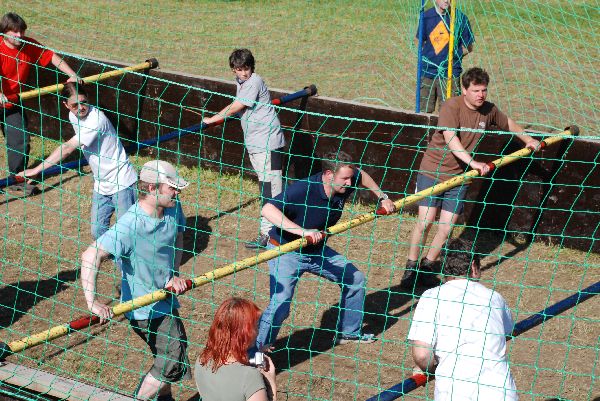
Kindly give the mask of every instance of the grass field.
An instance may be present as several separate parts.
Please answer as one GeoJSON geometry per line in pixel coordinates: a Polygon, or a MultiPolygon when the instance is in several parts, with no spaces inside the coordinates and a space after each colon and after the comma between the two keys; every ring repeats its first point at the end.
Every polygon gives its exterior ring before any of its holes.
{"type": "MultiPolygon", "coordinates": [[[[158,58],[163,68],[219,78],[232,78],[227,63],[228,54],[236,47],[248,47],[256,54],[258,71],[270,87],[292,89],[315,83],[323,95],[414,110],[416,50],[413,44],[420,0],[307,1],[147,1],[101,1],[91,6],[86,2],[29,0],[26,7],[17,10],[29,23],[31,35],[53,48],[86,56],[137,63],[151,56],[158,58]]],[[[489,98],[518,121],[536,128],[559,129],[576,122],[582,129],[582,135],[598,136],[597,126],[600,90],[597,75],[600,9],[596,0],[508,1],[460,0],[460,5],[471,21],[476,38],[475,52],[465,58],[465,67],[480,65],[489,70],[493,79],[489,98]]]]}
{"type": "MultiPolygon", "coordinates": [[[[331,346],[339,292],[338,287],[318,277],[305,275],[300,282],[290,317],[279,336],[274,357],[279,373],[280,398],[290,400],[363,400],[409,376],[413,365],[405,340],[416,298],[398,287],[407,248],[406,239],[414,223],[414,216],[403,214],[384,218],[331,239],[331,245],[352,260],[367,276],[365,331],[376,333],[380,340],[372,345],[331,346]]],[[[40,195],[24,199],[1,198],[4,213],[1,281],[0,293],[4,307],[1,315],[1,340],[10,341],[71,320],[86,312],[78,277],[79,255],[91,241],[89,223],[91,177],[69,173],[45,181],[40,195]]],[[[594,352],[600,332],[597,316],[597,301],[592,299],[510,341],[510,360],[522,399],[542,400],[557,396],[572,400],[584,400],[597,393],[594,352]]],[[[256,184],[240,175],[221,175],[208,171],[182,170],[193,184],[181,195],[187,218],[184,261],[181,269],[183,277],[194,277],[231,262],[256,255],[243,247],[242,241],[256,234],[258,208],[256,184]]],[[[485,234],[478,234],[478,250],[488,256],[483,259],[484,282],[502,293],[513,310],[517,322],[600,279],[600,255],[536,244],[524,248],[485,234]]],[[[12,362],[42,369],[124,393],[131,393],[153,360],[144,346],[121,316],[108,326],[98,327],[65,337],[10,358],[12,362]]],[[[190,341],[190,359],[194,360],[202,349],[214,308],[225,298],[235,294],[253,299],[263,308],[268,300],[268,271],[265,263],[180,296],[182,314],[190,341]]],[[[98,291],[106,301],[115,302],[115,266],[108,261],[102,267],[98,281],[98,291]]],[[[184,381],[176,386],[176,399],[191,400],[196,392],[194,381],[184,381]]],[[[369,211],[372,206],[358,203],[347,207],[344,219],[369,211]]],[[[433,386],[410,393],[404,400],[417,400],[432,394],[433,386]]],[[[473,232],[459,226],[454,235],[470,237],[473,232]]]]}
{"type": "MultiPolygon", "coordinates": [[[[259,70],[272,88],[293,89],[314,82],[323,95],[411,109],[414,105],[415,48],[412,44],[419,2],[412,0],[282,2],[268,1],[104,1],[91,5],[83,2],[31,0],[21,5],[1,1],[4,10],[13,9],[28,20],[31,35],[51,47],[82,55],[135,63],[154,55],[163,68],[228,79],[232,78],[225,62],[232,48],[245,46],[255,51],[259,70]]],[[[365,327],[381,339],[373,345],[331,346],[339,288],[315,276],[304,276],[293,304],[292,313],[279,337],[274,359],[279,369],[280,400],[363,400],[411,375],[413,364],[405,337],[417,298],[399,288],[414,216],[405,214],[383,218],[332,239],[331,244],[355,263],[368,276],[365,327]]],[[[491,98],[522,123],[558,129],[576,120],[584,135],[597,137],[598,81],[593,79],[598,59],[598,5],[596,0],[566,1],[485,1],[465,0],[460,2],[472,20],[477,38],[476,52],[466,59],[465,66],[484,65],[493,76],[491,98]]],[[[70,172],[41,183],[42,193],[26,200],[0,196],[2,240],[0,278],[0,341],[11,341],[71,320],[87,312],[79,282],[79,255],[90,244],[89,221],[91,178],[70,172]]],[[[555,397],[572,400],[591,400],[600,393],[597,382],[599,324],[597,299],[593,298],[509,342],[510,363],[523,400],[545,400],[555,397]]],[[[181,196],[188,220],[182,274],[189,278],[252,255],[242,244],[257,233],[258,188],[252,177],[181,168],[192,184],[181,196]]],[[[519,321],[600,279],[600,255],[539,244],[524,246],[480,232],[478,248],[485,256],[483,282],[502,293],[519,321]]],[[[131,393],[151,363],[151,355],[122,317],[107,326],[93,328],[11,357],[11,361],[84,381],[124,393],[131,393]]],[[[268,301],[268,267],[263,264],[183,295],[181,312],[191,342],[189,357],[193,361],[201,351],[216,304],[230,295],[252,297],[263,309],[268,301]]],[[[114,303],[115,267],[105,262],[100,275],[98,291],[114,303]]],[[[176,399],[192,400],[196,393],[194,381],[186,381],[176,387],[176,399]]],[[[368,211],[374,206],[359,203],[348,205],[344,219],[368,211]]],[[[433,384],[402,399],[421,400],[433,396],[433,384]]],[[[38,158],[52,150],[35,138],[32,157],[38,158]]],[[[473,230],[460,226],[454,233],[458,236],[473,236],[473,230]]],[[[0,165],[5,165],[4,152],[0,152],[0,165]]],[[[134,158],[140,166],[146,159],[134,158]]]]}

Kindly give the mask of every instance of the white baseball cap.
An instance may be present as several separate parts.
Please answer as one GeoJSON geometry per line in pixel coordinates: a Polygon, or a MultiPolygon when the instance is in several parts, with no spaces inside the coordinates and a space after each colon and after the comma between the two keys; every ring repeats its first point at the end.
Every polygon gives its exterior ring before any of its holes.
{"type": "Polygon", "coordinates": [[[160,183],[164,183],[176,189],[182,189],[188,186],[190,184],[178,175],[176,170],[169,162],[158,160],[154,160],[144,164],[140,172],[139,179],[142,181],[155,184],[160,183]]]}

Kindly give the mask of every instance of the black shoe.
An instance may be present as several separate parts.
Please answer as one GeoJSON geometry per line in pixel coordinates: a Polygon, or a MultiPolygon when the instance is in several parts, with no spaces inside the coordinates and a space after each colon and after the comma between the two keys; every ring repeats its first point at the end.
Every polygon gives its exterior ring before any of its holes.
{"type": "Polygon", "coordinates": [[[441,263],[438,261],[431,261],[427,258],[423,258],[419,265],[419,270],[417,274],[417,284],[422,287],[429,288],[433,288],[439,286],[441,282],[437,275],[441,270],[441,263]]]}
{"type": "Polygon", "coordinates": [[[416,282],[417,276],[418,264],[416,261],[408,260],[407,261],[405,269],[403,276],[401,280],[400,286],[405,289],[413,289],[416,282]]]}
{"type": "Polygon", "coordinates": [[[22,182],[6,187],[4,191],[15,197],[27,197],[36,194],[40,192],[38,188],[34,185],[30,184],[26,182],[22,182]]]}
{"type": "Polygon", "coordinates": [[[270,237],[268,235],[264,234],[260,234],[255,240],[246,242],[244,246],[248,249],[253,249],[266,248],[268,242],[270,237]]]}
{"type": "Polygon", "coordinates": [[[428,270],[429,271],[434,273],[435,274],[441,274],[441,262],[439,261],[431,261],[425,257],[423,258],[422,258],[419,264],[420,269],[428,270]]]}

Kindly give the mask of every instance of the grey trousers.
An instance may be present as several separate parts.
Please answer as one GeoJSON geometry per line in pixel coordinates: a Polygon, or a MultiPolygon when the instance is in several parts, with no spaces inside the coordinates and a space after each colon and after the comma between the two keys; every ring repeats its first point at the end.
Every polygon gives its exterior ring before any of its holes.
{"type": "MultiPolygon", "coordinates": [[[[446,100],[447,79],[438,77],[434,78],[422,77],[420,89],[420,112],[433,113],[437,103],[438,113],[442,102],[446,100]]],[[[454,77],[452,80],[452,96],[460,95],[461,91],[458,82],[460,77],[454,77]]]]}

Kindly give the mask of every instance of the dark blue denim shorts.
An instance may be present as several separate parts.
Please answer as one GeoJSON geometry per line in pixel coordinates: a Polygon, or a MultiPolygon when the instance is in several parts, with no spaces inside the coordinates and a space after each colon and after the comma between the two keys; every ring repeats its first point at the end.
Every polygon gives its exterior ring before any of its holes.
{"type": "MultiPolygon", "coordinates": [[[[451,212],[455,214],[461,214],[464,207],[464,200],[468,189],[468,185],[462,185],[450,189],[440,194],[424,198],[417,203],[420,206],[440,208],[443,210],[451,212]]],[[[418,192],[430,188],[440,182],[435,179],[419,173],[417,176],[416,192],[418,192]]]]}

